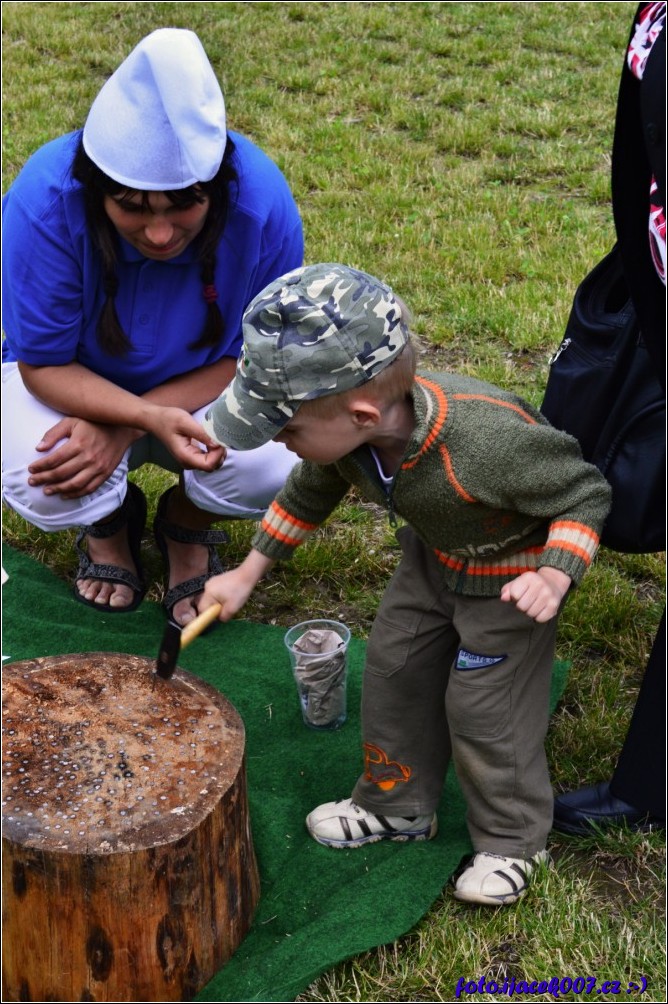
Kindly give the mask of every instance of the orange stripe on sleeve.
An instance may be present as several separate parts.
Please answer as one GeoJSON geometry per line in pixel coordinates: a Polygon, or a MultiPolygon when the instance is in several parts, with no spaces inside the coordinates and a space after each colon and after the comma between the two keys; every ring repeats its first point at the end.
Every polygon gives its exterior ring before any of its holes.
{"type": "Polygon", "coordinates": [[[263,530],[271,537],[288,546],[296,548],[303,543],[304,538],[302,537],[297,538],[288,536],[272,526],[265,526],[263,523],[263,530]]]}
{"type": "Polygon", "coordinates": [[[590,538],[598,545],[599,539],[599,535],[594,532],[592,528],[584,524],[574,521],[563,520],[552,522],[550,529],[550,536],[555,530],[566,531],[571,530],[578,534],[581,534],[590,538]]]}
{"type": "Polygon", "coordinates": [[[286,522],[300,529],[310,532],[316,529],[319,524],[308,523],[296,518],[274,502],[270,505],[270,512],[274,514],[283,522],[286,522]]]}
{"type": "Polygon", "coordinates": [[[583,560],[588,567],[593,559],[593,554],[589,551],[565,539],[551,538],[546,544],[546,549],[557,548],[574,554],[583,560]]]}

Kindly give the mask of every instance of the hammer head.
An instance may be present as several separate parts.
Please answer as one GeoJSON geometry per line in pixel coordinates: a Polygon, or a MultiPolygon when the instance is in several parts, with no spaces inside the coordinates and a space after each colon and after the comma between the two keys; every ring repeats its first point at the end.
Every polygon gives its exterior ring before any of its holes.
{"type": "Polygon", "coordinates": [[[182,628],[176,623],[169,621],[165,629],[162,639],[156,665],[156,671],[159,676],[164,679],[170,679],[175,671],[179,654],[181,647],[181,642],[182,628]]]}

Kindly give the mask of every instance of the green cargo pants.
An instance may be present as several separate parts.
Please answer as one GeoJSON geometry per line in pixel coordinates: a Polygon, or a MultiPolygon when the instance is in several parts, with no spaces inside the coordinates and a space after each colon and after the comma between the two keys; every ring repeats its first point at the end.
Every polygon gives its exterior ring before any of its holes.
{"type": "Polygon", "coordinates": [[[398,532],[404,554],[383,598],[369,638],[362,699],[362,735],[366,766],[354,789],[353,800],[370,812],[399,816],[431,815],[439,803],[446,772],[451,756],[467,805],[467,823],[474,849],[527,859],[545,846],[552,819],[552,794],[544,748],[548,721],[550,685],[558,618],[540,625],[501,599],[462,596],[445,589],[438,560],[407,526],[398,532]]]}

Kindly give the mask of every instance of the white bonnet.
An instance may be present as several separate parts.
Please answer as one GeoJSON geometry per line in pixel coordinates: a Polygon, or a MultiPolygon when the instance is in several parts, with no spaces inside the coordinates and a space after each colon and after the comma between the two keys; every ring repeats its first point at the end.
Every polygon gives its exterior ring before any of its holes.
{"type": "Polygon", "coordinates": [[[144,37],[106,82],[93,103],[83,130],[83,146],[89,157],[105,174],[129,188],[148,191],[165,191],[182,189],[198,182],[211,180],[219,169],[226,145],[226,121],[223,95],[205,51],[196,34],[184,29],[162,28],[144,37]]]}

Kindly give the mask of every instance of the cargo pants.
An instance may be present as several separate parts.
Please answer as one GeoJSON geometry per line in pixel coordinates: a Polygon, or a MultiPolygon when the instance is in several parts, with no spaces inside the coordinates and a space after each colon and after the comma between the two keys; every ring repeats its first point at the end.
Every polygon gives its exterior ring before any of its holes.
{"type": "Polygon", "coordinates": [[[365,768],[353,791],[353,800],[371,813],[411,817],[435,812],[439,802],[451,757],[467,804],[467,823],[474,850],[527,858],[544,848],[551,825],[553,799],[544,747],[548,722],[550,686],[558,618],[539,625],[513,605],[494,598],[461,596],[445,588],[439,560],[407,526],[398,532],[403,556],[382,600],[368,642],[362,701],[362,732],[365,768]]]}

